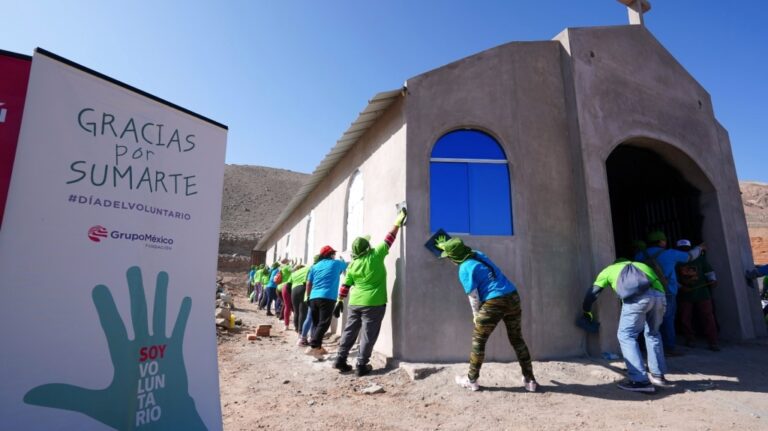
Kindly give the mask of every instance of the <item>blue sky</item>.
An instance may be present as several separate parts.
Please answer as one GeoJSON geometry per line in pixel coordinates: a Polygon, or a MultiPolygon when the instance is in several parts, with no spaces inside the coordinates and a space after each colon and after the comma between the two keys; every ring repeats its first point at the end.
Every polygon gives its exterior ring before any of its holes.
{"type": "MultiPolygon", "coordinates": [[[[480,51],[514,40],[548,40],[566,27],[626,24],[626,9],[614,0],[519,0],[495,1],[423,0],[353,1],[349,0],[155,1],[7,1],[2,7],[3,23],[0,27],[0,48],[29,55],[39,46],[230,126],[226,163],[262,165],[310,173],[375,93],[399,88],[410,77],[480,51]]],[[[768,182],[767,140],[761,128],[768,120],[768,26],[764,25],[768,2],[758,0],[720,1],[652,0],[653,10],[645,17],[648,29],[711,94],[717,118],[729,131],[739,179],[768,182]]]]}

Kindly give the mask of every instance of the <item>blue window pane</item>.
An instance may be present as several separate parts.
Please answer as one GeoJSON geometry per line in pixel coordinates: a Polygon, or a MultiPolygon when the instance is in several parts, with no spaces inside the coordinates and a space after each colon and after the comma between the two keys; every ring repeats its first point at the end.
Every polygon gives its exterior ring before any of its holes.
{"type": "Polygon", "coordinates": [[[440,138],[434,146],[431,155],[432,158],[485,159],[506,160],[506,157],[501,147],[492,137],[485,133],[475,130],[457,130],[446,134],[440,138]]]}
{"type": "Polygon", "coordinates": [[[468,168],[466,163],[449,163],[431,162],[430,167],[430,219],[431,233],[441,228],[448,232],[463,233],[469,233],[469,208],[467,204],[469,200],[468,168]]]}
{"type": "Polygon", "coordinates": [[[513,235],[509,176],[507,164],[484,164],[472,163],[468,165],[470,227],[469,232],[474,235],[513,235]]]}

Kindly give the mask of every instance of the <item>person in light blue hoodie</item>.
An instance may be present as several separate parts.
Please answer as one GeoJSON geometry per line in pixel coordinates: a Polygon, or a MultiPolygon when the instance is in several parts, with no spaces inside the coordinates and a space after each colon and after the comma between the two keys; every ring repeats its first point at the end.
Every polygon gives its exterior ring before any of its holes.
{"type": "Polygon", "coordinates": [[[484,253],[467,247],[460,238],[452,238],[448,240],[444,237],[438,237],[436,246],[442,250],[441,257],[448,258],[459,267],[458,276],[471,305],[473,316],[474,327],[468,375],[457,376],[455,380],[458,385],[469,390],[476,391],[480,388],[477,382],[484,359],[486,343],[492,332],[502,320],[505,325],[509,341],[515,352],[522,371],[524,388],[530,392],[534,392],[539,388],[533,373],[530,353],[522,336],[520,299],[516,287],[484,253]]]}

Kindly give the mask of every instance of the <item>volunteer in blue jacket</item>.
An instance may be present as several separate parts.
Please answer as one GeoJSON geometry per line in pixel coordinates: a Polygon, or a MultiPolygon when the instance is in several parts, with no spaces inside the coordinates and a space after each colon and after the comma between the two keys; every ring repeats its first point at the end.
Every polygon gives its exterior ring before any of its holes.
{"type": "Polygon", "coordinates": [[[477,381],[484,358],[487,340],[500,321],[504,321],[509,341],[515,352],[522,371],[524,388],[530,392],[535,392],[538,386],[533,373],[530,353],[522,336],[520,299],[515,285],[507,279],[500,269],[482,252],[470,249],[457,237],[446,241],[444,236],[437,239],[437,247],[443,250],[441,257],[446,257],[459,266],[458,275],[465,292],[468,296],[474,317],[474,327],[468,375],[455,377],[456,384],[476,392],[480,388],[477,381]]]}
{"type": "Polygon", "coordinates": [[[266,298],[266,316],[275,316],[271,311],[271,305],[273,301],[277,299],[277,283],[275,280],[275,278],[280,271],[280,267],[278,262],[274,262],[271,268],[268,281],[265,287],[266,298]]]}
{"type": "Polygon", "coordinates": [[[334,307],[337,301],[340,277],[347,267],[347,263],[342,260],[335,260],[336,251],[331,247],[327,245],[320,250],[319,259],[311,268],[307,277],[306,288],[308,295],[313,328],[310,341],[310,346],[305,353],[321,360],[327,352],[322,346],[323,337],[329,328],[332,320],[334,307]]]}
{"type": "Polygon", "coordinates": [[[681,263],[686,263],[694,260],[699,257],[703,249],[702,245],[693,248],[687,252],[667,248],[667,237],[662,231],[655,231],[648,234],[647,240],[649,247],[644,251],[638,252],[635,257],[635,261],[643,262],[655,270],[654,259],[660,268],[662,273],[657,275],[661,283],[666,289],[666,311],[660,329],[665,355],[670,356],[677,356],[676,345],[675,320],[677,308],[676,296],[678,291],[678,285],[676,271],[676,264],[681,263]]]}

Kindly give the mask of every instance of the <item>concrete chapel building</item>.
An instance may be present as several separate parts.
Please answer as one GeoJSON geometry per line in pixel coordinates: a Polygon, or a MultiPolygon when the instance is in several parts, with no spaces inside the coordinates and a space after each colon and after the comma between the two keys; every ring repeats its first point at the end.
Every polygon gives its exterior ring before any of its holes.
{"type": "MultiPolygon", "coordinates": [[[[743,273],[753,262],[728,133],[715,117],[709,94],[642,25],[567,29],[549,41],[507,43],[408,79],[404,88],[376,94],[312,174],[256,248],[271,262],[284,257],[310,261],[324,244],[346,252],[357,235],[371,234],[373,244],[380,243],[395,219],[397,202],[406,201],[409,217],[387,259],[389,305],[375,351],[390,358],[414,362],[466,361],[468,357],[472,330],[472,313],[453,264],[436,258],[423,244],[439,227],[462,238],[470,247],[484,251],[517,286],[522,300],[524,336],[534,359],[558,358],[605,351],[618,352],[616,332],[620,304],[612,293],[602,295],[595,308],[602,324],[599,335],[587,335],[574,325],[584,294],[598,272],[618,256],[630,256],[630,242],[657,228],[665,231],[671,243],[681,238],[707,243],[707,255],[720,281],[713,293],[723,340],[743,340],[767,334],[756,291],[747,286],[743,273]]],[[[512,360],[514,356],[502,325],[488,343],[486,360],[512,360]]],[[[643,14],[635,13],[633,22],[640,23],[643,14]]]]}

